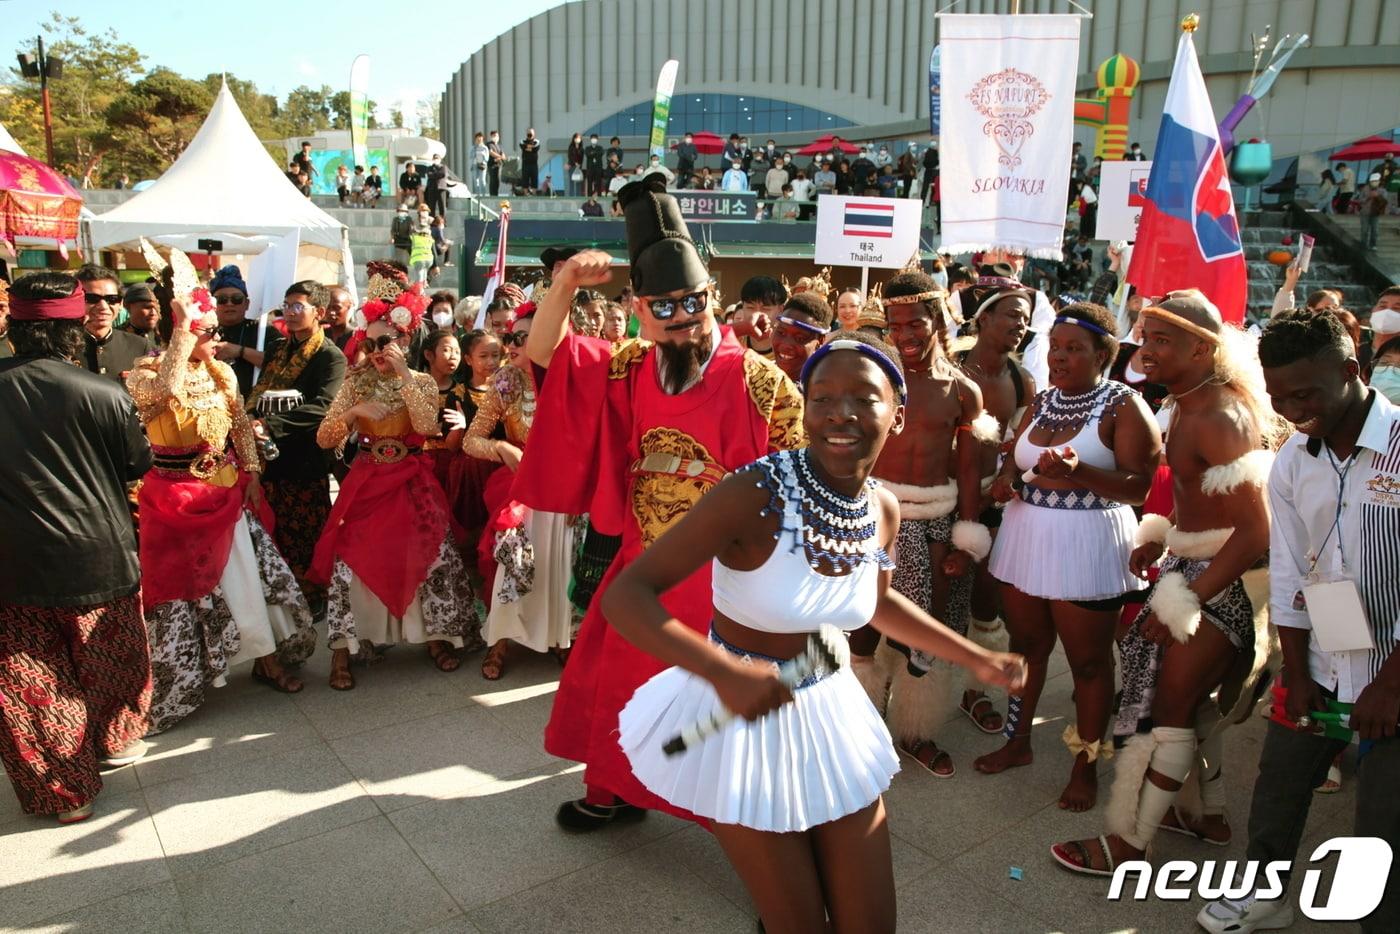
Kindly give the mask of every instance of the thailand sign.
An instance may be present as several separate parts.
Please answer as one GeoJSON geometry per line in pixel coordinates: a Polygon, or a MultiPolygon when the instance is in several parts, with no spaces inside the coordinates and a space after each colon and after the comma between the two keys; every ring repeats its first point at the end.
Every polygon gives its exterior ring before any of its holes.
{"type": "Polygon", "coordinates": [[[823,195],[817,199],[817,226],[814,257],[815,264],[885,268],[902,268],[918,249],[922,206],[919,200],[823,195]]]}

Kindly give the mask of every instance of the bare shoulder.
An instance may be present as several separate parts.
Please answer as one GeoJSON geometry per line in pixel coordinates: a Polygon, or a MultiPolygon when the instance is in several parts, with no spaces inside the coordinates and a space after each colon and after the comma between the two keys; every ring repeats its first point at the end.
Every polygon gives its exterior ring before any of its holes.
{"type": "MultiPolygon", "coordinates": [[[[1192,415],[1189,420],[1189,435],[1201,459],[1208,464],[1225,464],[1260,448],[1260,432],[1252,415],[1244,405],[1227,397],[1222,399],[1222,405],[1192,415]]],[[[1178,422],[1178,428],[1187,427],[1178,422]]]]}

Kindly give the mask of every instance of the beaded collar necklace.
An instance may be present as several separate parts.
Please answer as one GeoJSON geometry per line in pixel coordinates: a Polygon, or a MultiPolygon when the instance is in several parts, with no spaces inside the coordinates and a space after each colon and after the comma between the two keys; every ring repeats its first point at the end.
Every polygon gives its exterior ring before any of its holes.
{"type": "Polygon", "coordinates": [[[791,455],[796,467],[796,484],[792,493],[799,505],[802,526],[799,534],[808,564],[820,572],[823,563],[832,570],[850,573],[867,560],[876,560],[883,569],[893,568],[893,564],[878,543],[876,517],[871,513],[869,492],[877,486],[876,482],[868,479],[857,497],[849,497],[832,489],[820,479],[812,468],[810,450],[805,448],[791,455]]]}
{"type": "Polygon", "coordinates": [[[1112,381],[1100,380],[1094,387],[1085,392],[1073,395],[1065,395],[1057,388],[1052,387],[1046,392],[1036,416],[1036,424],[1053,432],[1065,429],[1081,429],[1090,419],[1093,413],[1112,388],[1112,381]]]}

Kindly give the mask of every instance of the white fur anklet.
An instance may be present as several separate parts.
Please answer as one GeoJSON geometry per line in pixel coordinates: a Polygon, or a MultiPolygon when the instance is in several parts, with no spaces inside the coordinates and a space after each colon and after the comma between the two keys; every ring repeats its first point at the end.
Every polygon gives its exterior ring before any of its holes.
{"type": "Polygon", "coordinates": [[[1184,575],[1174,571],[1161,576],[1155,586],[1149,605],[1159,621],[1164,624],[1179,643],[1185,643],[1196,633],[1201,621],[1200,600],[1190,589],[1184,575]]]}
{"type": "Polygon", "coordinates": [[[1134,546],[1139,547],[1150,543],[1165,544],[1168,534],[1174,527],[1168,516],[1148,513],[1143,516],[1135,533],[1134,546]]]}
{"type": "Polygon", "coordinates": [[[960,520],[953,525],[951,532],[951,542],[955,548],[966,553],[979,563],[986,559],[992,549],[992,538],[989,528],[982,523],[968,520],[960,520]]]}

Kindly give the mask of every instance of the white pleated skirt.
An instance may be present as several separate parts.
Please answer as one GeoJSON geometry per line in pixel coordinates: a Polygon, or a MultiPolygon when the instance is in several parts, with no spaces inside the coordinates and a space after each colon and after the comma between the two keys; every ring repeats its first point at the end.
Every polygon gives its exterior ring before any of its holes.
{"type": "Polygon", "coordinates": [[[504,603],[498,587],[482,633],[488,647],[501,639],[510,639],[537,652],[543,652],[552,647],[569,648],[572,636],[572,606],[568,593],[572,570],[574,538],[572,529],[565,514],[527,510],[524,522],[527,536],[534,549],[534,577],[531,591],[514,602],[504,603]]]}
{"type": "Polygon", "coordinates": [[[619,715],[619,742],[638,780],[650,791],[677,807],[719,823],[740,825],[768,832],[800,832],[859,811],[874,802],[888,787],[899,766],[889,732],[849,667],[794,693],[795,700],[755,721],[735,720],[716,735],[678,755],[666,756],[662,744],[722,706],[712,686],[704,679],[674,666],[660,673],[640,687],[619,715]]]}
{"type": "Polygon", "coordinates": [[[1147,584],[1129,572],[1129,561],[1138,524],[1134,511],[1124,504],[1112,509],[1059,509],[1033,505],[1017,498],[1007,504],[988,565],[992,577],[1014,586],[1024,594],[1052,600],[1105,600],[1146,588],[1147,584]]]}

